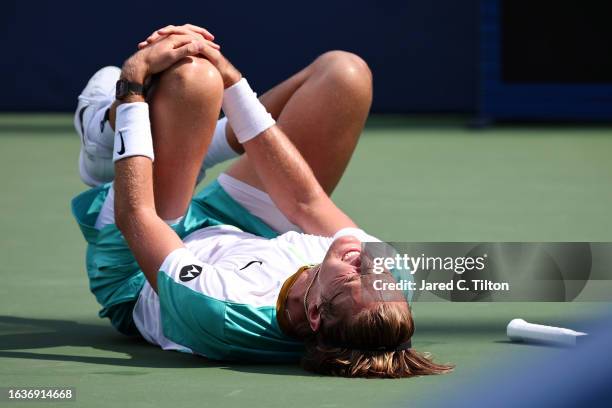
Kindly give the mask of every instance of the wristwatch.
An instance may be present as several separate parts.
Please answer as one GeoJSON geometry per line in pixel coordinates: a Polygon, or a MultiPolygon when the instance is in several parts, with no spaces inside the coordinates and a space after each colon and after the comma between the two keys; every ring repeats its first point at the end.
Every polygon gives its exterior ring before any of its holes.
{"type": "Polygon", "coordinates": [[[125,98],[130,95],[144,95],[144,86],[139,83],[129,81],[125,79],[119,79],[116,84],[116,91],[115,98],[120,101],[121,101],[125,98]]]}

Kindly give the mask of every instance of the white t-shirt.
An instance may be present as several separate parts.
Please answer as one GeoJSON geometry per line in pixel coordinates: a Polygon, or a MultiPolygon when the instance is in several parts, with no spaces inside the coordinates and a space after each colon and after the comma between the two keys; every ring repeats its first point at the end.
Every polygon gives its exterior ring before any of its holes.
{"type": "MultiPolygon", "coordinates": [[[[304,265],[321,263],[333,239],[291,231],[272,239],[262,238],[228,225],[223,226],[204,228],[189,235],[184,239],[185,247],[174,251],[167,257],[160,269],[178,282],[208,296],[221,300],[249,304],[253,306],[274,306],[282,285],[286,279],[304,265]],[[181,269],[187,268],[181,276],[181,269]],[[195,264],[195,268],[188,267],[195,264]]],[[[141,334],[150,342],[167,349],[188,351],[183,347],[170,341],[163,335],[160,320],[159,299],[147,281],[141,292],[133,312],[134,320],[141,334]]]]}
{"type": "MultiPolygon", "coordinates": [[[[254,307],[275,306],[281,288],[286,279],[303,266],[322,262],[329,247],[335,238],[346,235],[355,235],[363,241],[379,241],[360,230],[348,228],[340,231],[333,237],[323,237],[291,231],[272,239],[262,238],[228,225],[200,229],[184,238],[185,248],[178,249],[169,254],[159,269],[176,282],[202,294],[219,300],[247,304],[254,307]]],[[[164,336],[161,321],[159,298],[147,281],[141,292],[133,312],[134,321],[137,327],[146,340],[163,348],[191,352],[188,348],[175,343],[164,336]]]]}

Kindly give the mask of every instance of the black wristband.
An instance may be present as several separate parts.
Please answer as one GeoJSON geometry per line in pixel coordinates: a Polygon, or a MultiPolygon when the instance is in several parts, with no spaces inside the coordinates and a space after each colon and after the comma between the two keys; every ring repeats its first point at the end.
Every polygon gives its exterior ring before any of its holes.
{"type": "Polygon", "coordinates": [[[144,86],[141,84],[135,82],[131,82],[125,79],[119,79],[116,84],[116,91],[115,98],[120,101],[129,95],[144,95],[144,86]]]}

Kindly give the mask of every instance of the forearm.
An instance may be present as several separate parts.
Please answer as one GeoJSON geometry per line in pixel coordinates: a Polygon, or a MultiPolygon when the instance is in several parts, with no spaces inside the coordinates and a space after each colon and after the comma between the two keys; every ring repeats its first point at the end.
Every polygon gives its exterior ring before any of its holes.
{"type": "Polygon", "coordinates": [[[287,218],[308,233],[323,235],[332,235],[337,231],[342,228],[355,226],[354,222],[335,205],[319,184],[311,169],[300,153],[278,126],[272,126],[256,137],[243,144],[246,151],[258,175],[272,199],[287,218]]]}
{"type": "Polygon", "coordinates": [[[243,145],[251,163],[269,195],[277,206],[289,220],[308,233],[323,235],[332,235],[341,228],[356,226],[347,215],[338,209],[324,191],[306,161],[280,128],[276,126],[274,120],[257,98],[244,78],[225,90],[222,109],[226,115],[238,141],[243,145]]]}
{"type": "MultiPolygon", "coordinates": [[[[175,249],[183,245],[181,240],[157,215],[154,202],[152,157],[147,156],[145,148],[143,156],[128,148],[125,154],[135,154],[124,158],[116,158],[114,187],[115,191],[115,222],[125,238],[140,267],[152,287],[156,290],[156,281],[159,268],[166,256],[175,249]]],[[[125,105],[118,109],[117,132],[123,132],[125,139],[137,137],[148,132],[150,125],[148,121],[146,106],[129,106],[125,105]],[[127,112],[126,107],[141,109],[141,112],[127,112]],[[132,119],[140,119],[140,123],[119,115],[133,115],[132,119]]],[[[122,139],[116,139],[115,152],[124,146],[122,139]]]]}
{"type": "MultiPolygon", "coordinates": [[[[114,186],[116,193],[115,206],[116,218],[119,224],[124,218],[128,218],[133,211],[145,209],[155,209],[153,189],[152,161],[153,163],[152,138],[148,112],[148,107],[145,103],[144,95],[134,94],[128,94],[121,100],[115,100],[110,109],[109,116],[112,125],[116,132],[114,155],[113,159],[115,163],[115,179],[114,186]],[[126,151],[126,142],[130,143],[134,140],[134,151],[126,151]],[[118,122],[117,115],[120,105],[122,109],[122,118],[118,122]],[[118,133],[121,139],[116,138],[118,133]]],[[[146,77],[145,70],[137,58],[132,57],[124,63],[121,74],[121,78],[136,83],[144,83],[146,77]]]]}
{"type": "MultiPolygon", "coordinates": [[[[111,110],[114,117],[116,134],[114,150],[115,174],[114,186],[115,192],[115,223],[125,238],[131,251],[152,288],[157,292],[157,275],[160,266],[169,253],[182,245],[181,239],[159,218],[156,212],[153,188],[153,161],[154,157],[148,108],[142,95],[129,95],[114,103],[111,110]]],[[[123,78],[134,81],[142,81],[142,77],[130,74],[124,67],[123,78]]]]}
{"type": "Polygon", "coordinates": [[[129,247],[143,272],[154,290],[157,290],[157,275],[160,266],[167,255],[173,250],[183,245],[181,241],[165,222],[158,217],[155,210],[152,185],[152,162],[148,157],[134,156],[115,162],[115,218],[117,226],[125,237],[129,247]]]}

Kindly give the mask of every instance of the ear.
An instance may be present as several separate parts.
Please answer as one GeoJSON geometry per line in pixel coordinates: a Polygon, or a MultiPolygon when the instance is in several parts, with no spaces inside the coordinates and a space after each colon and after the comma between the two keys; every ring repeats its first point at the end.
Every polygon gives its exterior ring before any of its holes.
{"type": "Polygon", "coordinates": [[[317,332],[320,326],[321,317],[319,305],[317,304],[312,304],[308,309],[308,314],[307,318],[311,329],[313,332],[317,332]]]}

